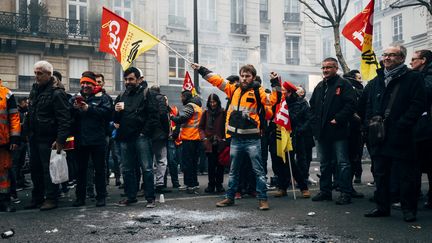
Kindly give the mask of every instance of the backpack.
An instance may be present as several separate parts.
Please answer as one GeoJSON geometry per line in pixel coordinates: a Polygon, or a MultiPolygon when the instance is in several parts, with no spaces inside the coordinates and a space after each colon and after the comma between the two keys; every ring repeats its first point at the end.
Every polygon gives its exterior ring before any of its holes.
{"type": "Polygon", "coordinates": [[[147,87],[146,87],[143,92],[144,96],[144,100],[147,101],[149,106],[157,107],[158,112],[159,116],[159,125],[153,133],[153,138],[154,140],[161,139],[167,139],[169,134],[170,125],[169,114],[169,110],[167,105],[166,104],[166,96],[162,94],[154,92],[147,87]]]}

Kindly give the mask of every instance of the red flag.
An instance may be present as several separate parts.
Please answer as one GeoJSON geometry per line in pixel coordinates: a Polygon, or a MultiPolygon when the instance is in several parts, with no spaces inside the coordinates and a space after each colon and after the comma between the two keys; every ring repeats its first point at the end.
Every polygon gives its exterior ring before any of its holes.
{"type": "Polygon", "coordinates": [[[289,115],[288,105],[286,102],[285,98],[283,96],[282,101],[277,107],[276,110],[276,114],[274,119],[274,123],[275,123],[282,126],[288,131],[292,131],[290,118],[289,115]]]}
{"type": "Polygon", "coordinates": [[[196,94],[196,90],[195,90],[193,82],[187,70],[185,73],[185,75],[183,85],[183,91],[187,90],[192,92],[192,95],[195,96],[196,94]]]}

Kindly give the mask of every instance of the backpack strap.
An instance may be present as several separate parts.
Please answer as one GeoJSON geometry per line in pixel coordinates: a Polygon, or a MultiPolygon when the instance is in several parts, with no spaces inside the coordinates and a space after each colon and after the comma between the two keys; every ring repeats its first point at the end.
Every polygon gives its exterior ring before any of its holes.
{"type": "Polygon", "coordinates": [[[254,92],[257,104],[257,113],[259,117],[260,121],[260,129],[265,129],[265,110],[263,105],[262,105],[259,91],[259,87],[255,88],[254,87],[254,92]]]}

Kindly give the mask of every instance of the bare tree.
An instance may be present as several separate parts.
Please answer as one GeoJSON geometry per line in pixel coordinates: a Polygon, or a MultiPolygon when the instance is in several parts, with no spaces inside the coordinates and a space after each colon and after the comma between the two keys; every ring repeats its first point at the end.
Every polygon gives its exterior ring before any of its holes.
{"type": "Polygon", "coordinates": [[[335,41],[334,45],[337,59],[341,65],[343,72],[345,73],[349,71],[349,68],[342,53],[340,42],[340,23],[347,10],[350,0],[331,0],[331,7],[325,2],[329,2],[329,0],[298,0],[305,6],[308,11],[303,12],[306,16],[310,18],[313,23],[323,28],[333,28],[334,40],[335,41]],[[328,25],[321,24],[312,17],[309,11],[314,15],[328,22],[328,25]],[[320,7],[322,11],[318,10],[311,4],[313,2],[317,3],[320,7]]]}
{"type": "Polygon", "coordinates": [[[406,1],[402,0],[396,0],[394,3],[390,4],[390,7],[393,8],[401,8],[415,6],[423,6],[427,8],[428,12],[432,15],[432,0],[427,1],[425,0],[406,1]]]}

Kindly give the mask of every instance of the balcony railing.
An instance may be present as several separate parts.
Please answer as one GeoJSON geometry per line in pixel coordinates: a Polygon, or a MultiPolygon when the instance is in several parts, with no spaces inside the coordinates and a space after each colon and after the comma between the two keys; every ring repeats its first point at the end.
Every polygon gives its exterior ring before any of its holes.
{"type": "Polygon", "coordinates": [[[231,23],[231,33],[238,34],[244,34],[244,36],[247,32],[247,25],[235,23],[231,23]]]}
{"type": "Polygon", "coordinates": [[[41,37],[49,38],[80,39],[95,40],[99,39],[100,33],[100,28],[99,24],[90,22],[71,19],[53,17],[43,16],[38,16],[0,11],[0,33],[16,35],[17,34],[41,37]]]}
{"type": "Polygon", "coordinates": [[[186,26],[186,17],[179,16],[173,15],[169,15],[168,18],[168,25],[171,26],[176,27],[180,27],[185,28],[186,26]]]}
{"type": "Polygon", "coordinates": [[[300,13],[296,12],[285,12],[284,15],[284,21],[287,22],[300,22],[300,13]]]}

